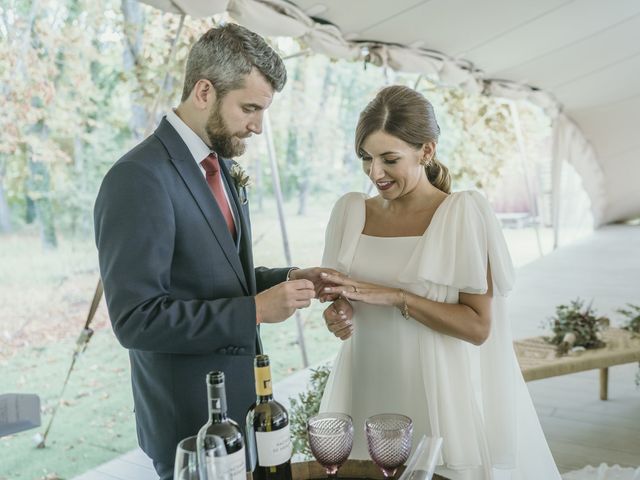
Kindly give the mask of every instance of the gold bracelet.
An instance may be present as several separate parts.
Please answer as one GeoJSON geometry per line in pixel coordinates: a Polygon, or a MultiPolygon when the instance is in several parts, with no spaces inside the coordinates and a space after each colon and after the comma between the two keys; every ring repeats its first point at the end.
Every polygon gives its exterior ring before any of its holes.
{"type": "Polygon", "coordinates": [[[401,311],[402,315],[406,320],[410,319],[409,311],[406,299],[406,293],[404,290],[400,290],[403,303],[403,304],[401,311]]]}

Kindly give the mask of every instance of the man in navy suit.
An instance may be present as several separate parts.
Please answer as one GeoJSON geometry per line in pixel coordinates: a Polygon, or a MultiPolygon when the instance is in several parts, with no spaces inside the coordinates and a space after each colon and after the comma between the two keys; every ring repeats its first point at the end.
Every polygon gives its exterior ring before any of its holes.
{"type": "Polygon", "coordinates": [[[255,399],[253,359],[260,346],[257,324],[283,322],[299,308],[307,307],[322,287],[321,269],[254,268],[248,205],[240,199],[230,171],[233,158],[244,154],[246,137],[261,133],[263,116],[275,93],[283,89],[287,74],[282,60],[260,36],[238,25],[229,24],[209,30],[193,45],[188,58],[181,104],[164,118],[154,133],[116,162],[104,178],[95,206],[95,230],[101,275],[113,329],[121,344],[129,350],[138,439],[143,450],[150,456],[161,479],[172,479],[175,448],[180,439],[194,434],[207,420],[205,374],[212,370],[225,371],[230,416],[242,425],[248,408],[255,399]]]}

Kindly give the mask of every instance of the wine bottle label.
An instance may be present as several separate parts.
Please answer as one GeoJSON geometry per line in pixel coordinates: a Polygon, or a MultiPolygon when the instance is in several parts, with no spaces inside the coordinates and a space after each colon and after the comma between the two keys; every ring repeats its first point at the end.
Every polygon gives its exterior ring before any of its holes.
{"type": "Polygon", "coordinates": [[[276,466],[284,463],[290,460],[292,453],[292,445],[289,424],[283,428],[275,431],[267,432],[255,432],[256,440],[256,447],[258,455],[258,462],[259,466],[264,467],[276,466]]]}
{"type": "Polygon", "coordinates": [[[272,395],[272,390],[270,369],[269,365],[265,367],[259,367],[255,368],[256,392],[258,396],[272,395]]]}
{"type": "Polygon", "coordinates": [[[246,467],[245,450],[243,448],[235,452],[225,456],[211,456],[207,455],[207,471],[209,475],[209,478],[227,478],[227,473],[229,480],[246,480],[246,467]]]}

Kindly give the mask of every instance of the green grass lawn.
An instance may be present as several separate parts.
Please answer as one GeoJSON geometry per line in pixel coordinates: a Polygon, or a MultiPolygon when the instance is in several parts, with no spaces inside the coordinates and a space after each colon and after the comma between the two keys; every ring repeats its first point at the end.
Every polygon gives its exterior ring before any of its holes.
{"type": "MultiPolygon", "coordinates": [[[[42,402],[42,427],[0,439],[0,480],[68,479],[137,447],[127,351],[119,345],[110,328],[104,303],[99,308],[95,322],[96,332],[87,350],[77,362],[44,449],[36,449],[32,436],[43,432],[50,418],[71,361],[77,335],[81,331],[98,276],[96,251],[91,238],[81,241],[62,240],[56,251],[42,251],[36,231],[0,237],[0,393],[38,393],[42,402]]],[[[323,233],[334,198],[315,203],[325,207],[313,209],[304,217],[295,215],[295,204],[287,205],[287,226],[294,265],[311,266],[319,263],[324,242],[323,233]]],[[[303,367],[294,317],[283,323],[263,326],[262,334],[265,351],[271,355],[275,383],[303,367]]],[[[273,203],[267,203],[264,211],[252,214],[256,265],[286,266],[279,225],[273,203]]],[[[315,304],[301,313],[310,364],[324,360],[338,350],[339,342],[325,329],[321,314],[323,305],[315,304]]]]}

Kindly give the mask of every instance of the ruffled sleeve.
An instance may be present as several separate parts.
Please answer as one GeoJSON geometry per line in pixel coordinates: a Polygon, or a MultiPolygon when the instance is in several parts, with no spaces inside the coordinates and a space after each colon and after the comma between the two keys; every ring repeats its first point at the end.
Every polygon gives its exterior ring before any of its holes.
{"type": "Polygon", "coordinates": [[[406,268],[400,275],[400,281],[411,282],[422,280],[453,287],[464,293],[482,294],[487,292],[487,259],[491,267],[494,295],[505,296],[512,288],[515,276],[510,256],[499,223],[488,202],[480,193],[472,191],[465,191],[452,194],[439,207],[406,268]]]}
{"type": "Polygon", "coordinates": [[[332,211],[325,235],[325,246],[322,261],[322,267],[333,268],[345,274],[349,273],[359,236],[364,227],[365,217],[365,193],[352,192],[344,195],[337,201],[332,211]]]}

